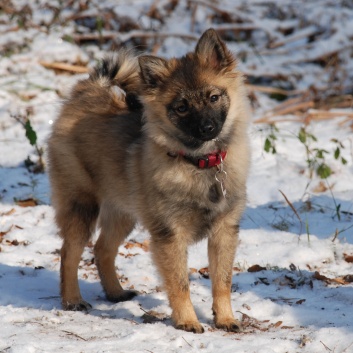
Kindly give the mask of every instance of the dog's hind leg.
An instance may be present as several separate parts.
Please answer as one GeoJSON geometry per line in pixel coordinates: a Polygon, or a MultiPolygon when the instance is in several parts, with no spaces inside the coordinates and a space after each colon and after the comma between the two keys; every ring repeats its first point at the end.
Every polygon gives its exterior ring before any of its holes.
{"type": "Polygon", "coordinates": [[[113,302],[128,301],[138,294],[136,291],[128,290],[123,289],[117,277],[115,266],[115,258],[117,254],[118,248],[133,229],[135,224],[135,220],[115,209],[113,205],[106,203],[102,205],[99,217],[99,224],[101,228],[101,232],[94,249],[95,253],[95,262],[98,269],[102,285],[106,295],[107,299],[113,302]]]}
{"type": "Polygon", "coordinates": [[[78,268],[82,253],[90,237],[98,215],[98,205],[93,201],[89,202],[80,200],[79,202],[70,201],[66,206],[58,209],[56,217],[63,241],[61,252],[61,267],[60,271],[61,277],[61,291],[62,305],[65,310],[72,310],[76,311],[89,310],[92,306],[82,299],[80,292],[78,281],[78,268]]]}
{"type": "Polygon", "coordinates": [[[238,226],[231,224],[234,220],[234,217],[229,217],[229,219],[224,219],[223,221],[214,233],[209,237],[208,244],[209,267],[209,271],[212,282],[213,305],[214,321],[216,327],[227,331],[238,332],[242,330],[240,322],[234,318],[231,305],[231,296],[232,270],[236,248],[238,240],[238,226]]]}

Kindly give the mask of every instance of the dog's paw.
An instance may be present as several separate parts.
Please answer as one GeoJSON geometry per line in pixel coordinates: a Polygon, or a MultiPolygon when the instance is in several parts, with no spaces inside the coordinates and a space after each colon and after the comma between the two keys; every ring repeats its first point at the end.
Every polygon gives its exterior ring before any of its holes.
{"type": "Polygon", "coordinates": [[[83,300],[79,300],[81,301],[73,303],[71,302],[63,302],[63,304],[62,305],[64,310],[69,311],[85,311],[87,312],[91,310],[92,309],[92,305],[87,302],[83,300]]]}
{"type": "Polygon", "coordinates": [[[239,321],[234,319],[230,319],[232,320],[216,321],[215,324],[216,328],[221,329],[225,331],[232,332],[242,332],[243,330],[243,329],[239,321]]]}
{"type": "Polygon", "coordinates": [[[121,302],[128,301],[132,299],[139,294],[139,292],[132,290],[124,290],[116,294],[108,294],[107,292],[106,296],[107,300],[117,303],[117,302],[121,302]]]}
{"type": "Polygon", "coordinates": [[[202,325],[198,322],[197,321],[195,322],[189,322],[181,324],[177,324],[176,327],[176,329],[183,330],[189,332],[191,332],[201,334],[199,333],[204,333],[204,329],[202,325]]]}

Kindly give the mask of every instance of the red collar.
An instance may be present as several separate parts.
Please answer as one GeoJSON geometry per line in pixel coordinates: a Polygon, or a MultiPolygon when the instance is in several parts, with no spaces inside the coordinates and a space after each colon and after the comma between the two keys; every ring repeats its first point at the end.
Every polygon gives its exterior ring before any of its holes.
{"type": "Polygon", "coordinates": [[[226,151],[217,151],[219,152],[214,152],[206,155],[194,157],[189,155],[187,155],[183,152],[173,153],[168,153],[168,156],[176,158],[179,155],[183,157],[186,160],[201,169],[211,168],[218,165],[222,163],[226,157],[227,153],[226,151]]]}

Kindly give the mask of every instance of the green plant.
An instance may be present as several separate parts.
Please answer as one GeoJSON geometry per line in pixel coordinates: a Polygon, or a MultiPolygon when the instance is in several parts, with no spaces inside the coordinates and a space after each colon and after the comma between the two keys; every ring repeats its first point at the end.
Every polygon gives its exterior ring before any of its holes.
{"type": "Polygon", "coordinates": [[[44,152],[42,147],[39,147],[37,140],[37,133],[33,128],[30,121],[31,109],[26,109],[26,115],[19,115],[21,114],[15,115],[11,114],[12,119],[13,118],[23,126],[25,130],[25,135],[29,142],[31,146],[35,148],[38,159],[35,163],[31,159],[29,155],[25,161],[25,165],[27,169],[31,172],[36,173],[43,173],[45,168],[43,157],[44,152]]]}
{"type": "Polygon", "coordinates": [[[317,137],[307,131],[305,127],[301,127],[297,137],[300,142],[304,145],[306,153],[306,160],[308,167],[310,180],[313,176],[314,171],[320,178],[325,179],[329,177],[332,173],[331,167],[327,164],[325,159],[325,155],[330,153],[326,150],[321,148],[312,148],[311,146],[312,142],[318,142],[317,137]]]}
{"type": "Polygon", "coordinates": [[[332,142],[336,145],[336,147],[334,151],[334,157],[336,160],[340,160],[343,165],[345,165],[347,164],[347,160],[343,157],[341,155],[341,149],[344,149],[344,146],[341,141],[338,140],[334,138],[332,138],[331,141],[332,142]]]}
{"type": "Polygon", "coordinates": [[[270,127],[270,132],[266,138],[264,144],[264,150],[268,153],[276,154],[277,153],[276,146],[276,142],[277,138],[276,133],[280,132],[279,131],[275,124],[271,124],[270,127]]]}

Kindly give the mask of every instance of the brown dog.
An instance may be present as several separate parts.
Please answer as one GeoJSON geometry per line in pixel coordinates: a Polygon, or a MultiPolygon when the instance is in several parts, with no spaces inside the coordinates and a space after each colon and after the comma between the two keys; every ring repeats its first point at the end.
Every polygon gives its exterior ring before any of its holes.
{"type": "Polygon", "coordinates": [[[56,219],[63,240],[61,270],[61,291],[63,308],[70,310],[87,310],[91,306],[82,299],[78,284],[77,271],[82,252],[98,220],[101,232],[95,247],[95,260],[107,298],[115,302],[131,299],[136,293],[122,288],[116,276],[115,259],[119,247],[138,221],[150,232],[152,254],[165,285],[172,311],[172,317],[177,328],[199,333],[203,331],[190,300],[187,255],[187,245],[208,237],[209,268],[212,284],[214,318],[216,327],[231,331],[238,331],[241,325],[233,316],[230,297],[233,262],[238,239],[239,222],[245,205],[249,154],[247,130],[249,110],[242,74],[236,70],[236,61],[214,30],[210,29],[204,33],[197,44],[195,51],[179,59],[166,60],[152,56],[135,57],[123,52],[117,57],[110,57],[85,80],[76,85],[57,119],[48,145],[52,199],[56,212],[56,219]]]}

